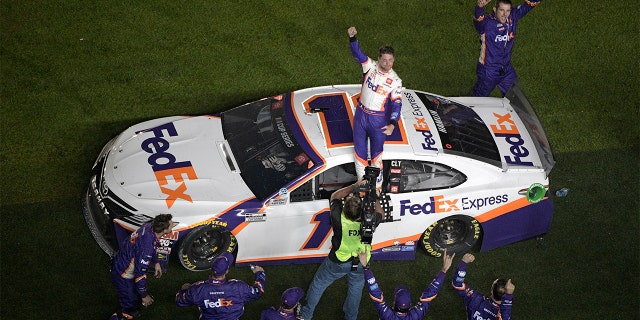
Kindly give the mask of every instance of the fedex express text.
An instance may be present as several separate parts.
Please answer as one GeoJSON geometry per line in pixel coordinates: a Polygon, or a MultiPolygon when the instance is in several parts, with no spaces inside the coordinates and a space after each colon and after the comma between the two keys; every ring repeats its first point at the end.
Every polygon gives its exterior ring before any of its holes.
{"type": "Polygon", "coordinates": [[[477,198],[470,198],[466,197],[453,199],[446,199],[443,195],[429,197],[429,201],[422,203],[416,203],[411,200],[400,200],[400,216],[404,216],[408,214],[415,215],[436,213],[453,212],[464,210],[479,210],[484,207],[507,203],[510,197],[506,194],[499,195],[477,198]]]}

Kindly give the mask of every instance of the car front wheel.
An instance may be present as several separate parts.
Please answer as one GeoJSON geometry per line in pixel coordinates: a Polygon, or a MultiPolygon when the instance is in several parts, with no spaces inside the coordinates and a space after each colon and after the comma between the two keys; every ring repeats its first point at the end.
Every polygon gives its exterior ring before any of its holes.
{"type": "Polygon", "coordinates": [[[481,235],[481,227],[478,221],[466,215],[454,215],[440,220],[432,224],[424,231],[420,240],[420,246],[430,255],[436,257],[441,257],[444,250],[446,249],[448,254],[459,254],[470,250],[477,242],[481,235]]]}
{"type": "Polygon", "coordinates": [[[211,264],[214,258],[225,252],[230,252],[235,254],[237,241],[230,231],[222,227],[208,224],[201,226],[195,228],[182,238],[179,244],[178,256],[182,265],[187,269],[193,271],[201,271],[210,270],[211,264]]]}

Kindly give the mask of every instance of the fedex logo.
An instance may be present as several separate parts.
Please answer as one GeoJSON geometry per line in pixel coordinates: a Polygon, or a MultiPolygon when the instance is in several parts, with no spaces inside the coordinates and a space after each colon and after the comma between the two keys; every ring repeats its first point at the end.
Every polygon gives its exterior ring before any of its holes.
{"type": "Polygon", "coordinates": [[[506,163],[528,166],[533,166],[533,163],[529,161],[525,161],[522,159],[529,156],[530,152],[524,145],[525,142],[512,118],[510,113],[502,115],[497,113],[493,113],[496,119],[497,124],[490,125],[491,130],[496,137],[504,138],[507,143],[511,145],[509,149],[511,156],[505,156],[506,163]]]}
{"type": "Polygon", "coordinates": [[[496,37],[494,41],[495,42],[505,42],[509,41],[509,36],[507,35],[496,35],[496,37]]]}
{"type": "Polygon", "coordinates": [[[451,200],[444,199],[444,196],[440,195],[441,196],[434,196],[429,198],[430,202],[413,204],[412,205],[411,200],[400,200],[400,216],[405,216],[407,212],[413,215],[426,214],[447,212],[456,211],[461,211],[457,204],[459,199],[455,199],[451,200]]]}
{"type": "Polygon", "coordinates": [[[204,300],[203,303],[205,306],[205,308],[213,308],[226,307],[230,307],[233,305],[232,300],[227,300],[223,298],[220,298],[216,301],[211,301],[208,299],[204,300]]]}
{"type": "Polygon", "coordinates": [[[155,135],[152,137],[148,138],[141,143],[141,149],[150,154],[148,161],[154,172],[160,188],[161,192],[167,195],[166,202],[168,208],[171,208],[174,203],[177,199],[181,199],[192,202],[191,196],[186,193],[187,189],[185,182],[185,178],[188,180],[196,180],[197,176],[192,165],[189,161],[177,161],[176,157],[168,151],[170,144],[164,137],[166,133],[169,136],[178,136],[174,123],[167,123],[149,130],[155,135]],[[168,179],[172,180],[170,185],[168,179]]]}
{"type": "Polygon", "coordinates": [[[433,140],[433,135],[430,130],[425,118],[423,117],[415,117],[416,123],[414,123],[414,128],[416,131],[421,133],[424,138],[424,142],[421,144],[424,150],[432,150],[436,151],[439,149],[433,146],[437,144],[434,138],[433,140]]]}
{"type": "Polygon", "coordinates": [[[477,320],[489,320],[489,318],[486,318],[482,317],[479,311],[475,311],[475,313],[473,315],[472,319],[477,320]]]}
{"type": "Polygon", "coordinates": [[[388,92],[383,86],[379,85],[374,85],[371,81],[371,77],[367,77],[366,84],[367,82],[367,87],[378,94],[383,95],[387,95],[388,92]]]}

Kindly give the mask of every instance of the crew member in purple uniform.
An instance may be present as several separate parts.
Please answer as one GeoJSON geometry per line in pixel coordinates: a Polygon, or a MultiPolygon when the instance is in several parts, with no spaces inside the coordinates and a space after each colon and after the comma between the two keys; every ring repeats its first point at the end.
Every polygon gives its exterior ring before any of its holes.
{"type": "Polygon", "coordinates": [[[477,0],[474,16],[474,24],[477,31],[480,35],[481,48],[479,60],[477,64],[477,80],[472,90],[472,96],[489,96],[497,85],[503,97],[513,84],[517,83],[518,78],[511,62],[511,54],[516,36],[517,22],[541,2],[528,0],[513,9],[511,0],[497,0],[492,14],[485,15],[485,6],[492,0],[477,0]]]}
{"type": "Polygon", "coordinates": [[[445,276],[452,263],[455,254],[451,255],[447,255],[445,250],[443,254],[443,264],[441,269],[424,291],[418,303],[412,306],[412,302],[408,288],[403,286],[399,286],[394,289],[394,306],[390,308],[367,262],[367,252],[359,252],[360,261],[363,265],[366,284],[369,291],[370,296],[378,314],[380,320],[419,320],[424,317],[431,302],[435,299],[443,284],[445,276]]]}
{"type": "Polygon", "coordinates": [[[148,270],[153,270],[156,278],[160,278],[163,272],[160,264],[157,259],[157,250],[159,246],[159,239],[163,236],[172,232],[173,224],[171,214],[160,214],[154,218],[152,222],[145,223],[137,230],[131,234],[129,240],[121,243],[119,249],[114,258],[111,270],[111,279],[117,291],[121,308],[121,314],[115,313],[110,317],[111,320],[122,319],[134,319],[139,314],[141,306],[150,306],[154,301],[147,291],[146,279],[148,270]]]}
{"type": "Polygon", "coordinates": [[[474,254],[466,253],[457,267],[455,278],[452,281],[452,285],[462,299],[466,308],[468,320],[510,320],[513,300],[513,295],[515,288],[511,280],[497,279],[493,282],[491,289],[491,296],[488,298],[470,287],[464,282],[466,274],[466,269],[467,265],[475,260],[474,254]]]}
{"type": "Polygon", "coordinates": [[[204,281],[200,281],[192,284],[184,283],[176,295],[176,304],[181,307],[193,306],[194,305],[198,307],[201,314],[200,319],[207,320],[236,320],[240,318],[244,312],[244,303],[258,299],[263,296],[264,292],[266,275],[262,267],[256,266],[252,268],[255,278],[254,286],[250,286],[242,281],[234,279],[226,279],[229,268],[234,262],[234,258],[232,254],[225,252],[216,257],[212,263],[212,272],[208,280],[204,281]]]}
{"type": "Polygon", "coordinates": [[[272,307],[266,308],[262,311],[261,315],[260,320],[285,320],[289,319],[296,320],[304,320],[298,314],[300,303],[299,304],[300,299],[304,296],[304,292],[302,288],[297,287],[293,287],[284,291],[282,295],[282,305],[278,308],[272,307]]]}
{"type": "MultiPolygon", "coordinates": [[[[355,163],[358,180],[363,179],[365,167],[369,165],[369,158],[372,165],[382,169],[382,163],[381,158],[386,137],[392,134],[401,115],[401,109],[402,81],[392,68],[395,60],[393,47],[386,46],[379,49],[378,61],[373,60],[363,53],[356,38],[357,31],[355,27],[349,27],[348,32],[350,39],[350,47],[354,58],[361,64],[363,71],[363,80],[360,97],[355,112],[353,123],[353,135],[355,154],[355,163]]],[[[382,179],[382,170],[376,182],[377,191],[381,189],[382,179]]]]}

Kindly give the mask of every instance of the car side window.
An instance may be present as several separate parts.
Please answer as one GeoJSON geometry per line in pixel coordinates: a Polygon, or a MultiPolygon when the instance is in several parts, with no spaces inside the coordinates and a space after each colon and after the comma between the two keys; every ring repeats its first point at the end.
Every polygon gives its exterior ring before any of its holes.
{"type": "Polygon", "coordinates": [[[308,181],[291,192],[290,197],[290,202],[296,202],[326,199],[330,199],[331,194],[335,191],[345,186],[355,183],[357,180],[354,163],[348,163],[336,166],[327,169],[317,175],[312,179],[308,181]]]}
{"type": "Polygon", "coordinates": [[[453,168],[443,164],[433,162],[409,160],[390,161],[388,192],[397,193],[442,189],[451,188],[459,185],[466,181],[467,177],[461,172],[453,168]]]}

